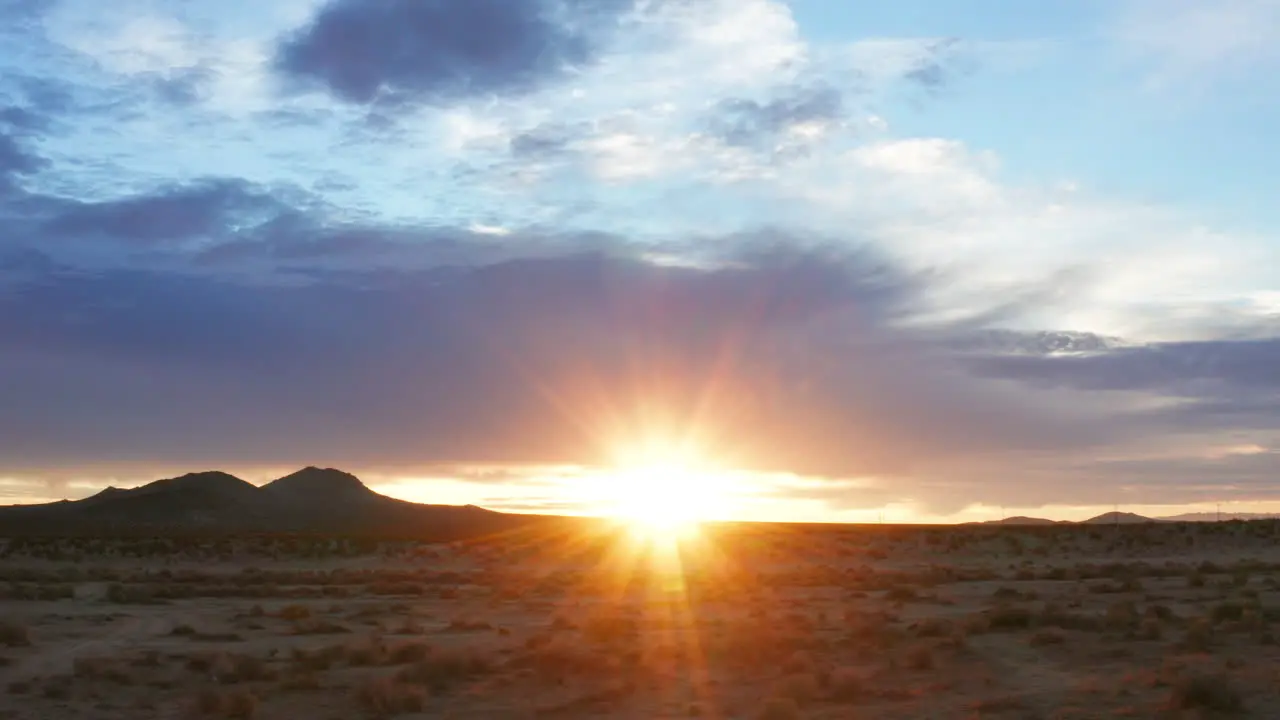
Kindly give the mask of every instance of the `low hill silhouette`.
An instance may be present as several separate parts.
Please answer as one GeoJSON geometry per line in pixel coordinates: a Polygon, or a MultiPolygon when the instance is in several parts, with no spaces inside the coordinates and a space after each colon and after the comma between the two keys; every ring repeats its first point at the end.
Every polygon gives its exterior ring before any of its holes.
{"type": "Polygon", "coordinates": [[[1241,521],[1260,520],[1268,520],[1280,518],[1280,514],[1272,513],[1238,513],[1196,512],[1170,516],[1159,517],[1158,520],[1173,522],[1209,522],[1237,520],[1241,521]]]}
{"type": "Polygon", "coordinates": [[[1162,522],[1159,520],[1132,513],[1124,512],[1107,512],[1092,518],[1082,521],[1085,524],[1130,524],[1151,523],[1162,522]]]}
{"type": "Polygon", "coordinates": [[[82,500],[0,507],[0,535],[139,535],[268,533],[420,538],[438,540],[463,539],[501,532],[536,520],[530,516],[505,514],[473,506],[429,505],[398,500],[376,493],[351,474],[339,470],[308,467],[259,487],[224,472],[200,472],[156,481],[129,490],[110,487],[82,500]]]}
{"type": "Polygon", "coordinates": [[[1059,524],[1059,521],[1036,517],[1020,516],[1014,516],[998,520],[986,521],[981,524],[1004,525],[1054,525],[1059,524]]]}

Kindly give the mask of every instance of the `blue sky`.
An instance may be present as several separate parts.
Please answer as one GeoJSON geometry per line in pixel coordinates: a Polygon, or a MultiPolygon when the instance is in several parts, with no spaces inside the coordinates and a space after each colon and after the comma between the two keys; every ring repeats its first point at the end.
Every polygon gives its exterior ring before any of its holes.
{"type": "Polygon", "coordinates": [[[0,370],[26,381],[0,388],[6,480],[14,498],[46,498],[204,464],[261,476],[295,464],[338,464],[418,496],[530,509],[569,504],[554,477],[604,472],[626,438],[664,436],[707,446],[700,451],[754,478],[755,516],[842,519],[890,508],[901,518],[963,519],[999,506],[1036,509],[1272,502],[1280,418],[1267,403],[1280,397],[1280,226],[1270,160],[1280,155],[1280,11],[1276,0],[850,3],[821,0],[540,0],[526,3],[375,0],[256,2],[1,0],[0,85],[0,370]]]}

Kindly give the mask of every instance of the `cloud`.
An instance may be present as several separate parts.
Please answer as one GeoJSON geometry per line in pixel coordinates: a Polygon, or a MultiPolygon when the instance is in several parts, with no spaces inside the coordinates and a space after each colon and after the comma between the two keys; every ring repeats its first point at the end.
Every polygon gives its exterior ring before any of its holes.
{"type": "Polygon", "coordinates": [[[20,145],[18,140],[12,136],[0,133],[0,176],[35,173],[45,165],[43,160],[20,145]]]}
{"type": "Polygon", "coordinates": [[[1130,0],[1118,5],[1121,9],[1113,30],[1113,36],[1122,46],[1154,67],[1153,82],[1157,85],[1186,87],[1189,79],[1195,84],[1244,74],[1255,77],[1280,63],[1280,3],[1275,0],[1221,0],[1212,4],[1192,0],[1130,0]]]}
{"type": "Polygon", "coordinates": [[[775,97],[763,102],[751,99],[734,98],[718,102],[710,123],[714,134],[732,145],[754,145],[761,142],[776,144],[780,137],[789,134],[822,134],[829,124],[841,118],[844,112],[844,101],[841,93],[835,87],[793,87],[775,97]]]}
{"type": "Polygon", "coordinates": [[[240,180],[213,179],[158,190],[150,193],[113,200],[69,203],[38,230],[42,235],[76,239],[99,237],[140,244],[197,240],[224,235],[230,230],[260,224],[278,215],[283,209],[274,199],[240,180]]]}
{"type": "Polygon", "coordinates": [[[1215,340],[1198,342],[1160,343],[1076,354],[994,356],[982,363],[984,372],[1010,378],[1083,389],[1159,391],[1163,395],[1195,395],[1205,389],[1227,385],[1259,391],[1280,390],[1280,375],[1274,371],[1280,364],[1280,340],[1267,338],[1246,340],[1215,340]]]}
{"type": "Polygon", "coordinates": [[[308,25],[282,42],[276,60],[277,68],[287,76],[305,83],[316,83],[344,101],[360,104],[445,101],[477,96],[528,92],[547,81],[559,78],[593,61],[595,49],[590,27],[575,27],[566,21],[576,13],[594,9],[597,15],[621,11],[625,3],[610,0],[555,3],[545,0],[511,3],[500,0],[470,0],[461,3],[436,0],[335,0],[321,8],[308,25]]]}
{"type": "Polygon", "coordinates": [[[1021,447],[1061,447],[1089,441],[1093,431],[1026,404],[997,387],[963,381],[891,321],[910,301],[912,282],[870,255],[799,247],[783,235],[725,238],[720,261],[707,268],[677,267],[591,252],[398,272],[318,274],[303,284],[249,284],[195,275],[120,270],[86,275],[63,268],[8,286],[1,297],[4,370],[30,380],[5,389],[5,455],[15,467],[154,459],[200,463],[233,456],[244,463],[278,463],[305,456],[342,464],[535,463],[602,463],[616,447],[648,433],[692,434],[745,467],[803,469],[829,473],[904,472],[914,464],[1021,447]]]}

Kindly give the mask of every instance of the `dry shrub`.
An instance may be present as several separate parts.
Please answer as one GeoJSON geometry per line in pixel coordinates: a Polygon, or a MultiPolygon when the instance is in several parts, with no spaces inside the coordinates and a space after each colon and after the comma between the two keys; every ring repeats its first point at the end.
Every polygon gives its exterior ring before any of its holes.
{"type": "Polygon", "coordinates": [[[1015,695],[1004,696],[977,700],[970,704],[969,708],[980,714],[996,714],[1024,710],[1027,705],[1022,698],[1015,695]]]}
{"type": "Polygon", "coordinates": [[[424,659],[431,653],[431,646],[421,643],[415,643],[411,642],[397,645],[389,649],[388,658],[389,664],[399,665],[416,662],[424,659]]]}
{"type": "Polygon", "coordinates": [[[312,617],[312,611],[306,606],[297,604],[293,604],[282,607],[278,613],[278,617],[284,620],[296,621],[308,619],[312,617]]]}
{"type": "Polygon", "coordinates": [[[936,665],[933,649],[929,646],[925,645],[917,645],[907,651],[903,659],[904,666],[908,669],[918,671],[924,671],[933,670],[936,665]]]}
{"type": "Polygon", "coordinates": [[[234,684],[242,682],[251,682],[271,680],[275,679],[276,675],[267,665],[265,660],[253,656],[238,654],[219,653],[211,657],[209,664],[208,671],[214,680],[223,684],[234,684]]]}
{"type": "Polygon", "coordinates": [[[352,667],[365,667],[383,665],[387,663],[388,655],[388,649],[381,639],[376,637],[371,637],[345,646],[345,660],[352,667]]]}
{"type": "Polygon", "coordinates": [[[1193,621],[1187,628],[1177,647],[1183,651],[1194,652],[1209,652],[1214,644],[1213,626],[1206,620],[1201,618],[1193,621]]]}
{"type": "Polygon", "coordinates": [[[1240,604],[1233,602],[1224,602],[1215,606],[1211,613],[1211,618],[1214,623],[1242,620],[1245,614],[1245,608],[1240,604]]]}
{"type": "Polygon", "coordinates": [[[1022,630],[1030,627],[1032,620],[1032,614],[1030,610],[1022,606],[1003,605],[989,610],[984,614],[988,630],[1022,630]]]}
{"type": "Polygon", "coordinates": [[[330,669],[336,662],[342,658],[345,652],[344,647],[335,645],[309,651],[301,648],[295,648],[291,651],[293,663],[297,669],[309,672],[317,672],[330,669]]]}
{"type": "Polygon", "coordinates": [[[896,585],[887,589],[884,596],[885,601],[899,603],[912,602],[918,600],[920,596],[918,590],[914,587],[907,585],[896,585]]]}
{"type": "Polygon", "coordinates": [[[31,645],[30,634],[26,627],[13,622],[0,620],[0,644],[9,647],[25,647],[31,645]]]}
{"type": "Polygon", "coordinates": [[[74,677],[85,679],[101,679],[121,685],[128,685],[133,683],[133,678],[119,660],[102,657],[77,657],[72,660],[74,677]]]}
{"type": "Polygon", "coordinates": [[[1219,712],[1238,713],[1244,710],[1243,699],[1227,677],[1221,674],[1213,675],[1198,674],[1181,678],[1174,683],[1169,699],[1169,706],[1174,709],[1183,710],[1199,709],[1219,712]]]}
{"type": "Polygon", "coordinates": [[[69,677],[65,676],[50,678],[45,682],[41,692],[42,696],[48,699],[59,700],[66,700],[70,698],[72,694],[72,685],[69,677]]]}
{"type": "Polygon", "coordinates": [[[432,649],[426,657],[403,668],[396,675],[398,680],[427,687],[434,693],[448,692],[458,683],[493,672],[495,667],[489,659],[476,653],[457,650],[440,650],[432,649]]]}
{"type": "Polygon", "coordinates": [[[1048,627],[1037,630],[1029,639],[1029,644],[1034,647],[1040,647],[1063,644],[1066,638],[1065,634],[1061,629],[1054,627],[1048,627]]]}
{"type": "Polygon", "coordinates": [[[422,625],[412,618],[405,618],[402,622],[391,630],[391,634],[402,635],[420,635],[425,632],[422,625]]]}
{"type": "Polygon", "coordinates": [[[1141,640],[1156,641],[1162,639],[1163,635],[1162,628],[1159,621],[1149,618],[1141,621],[1137,633],[1137,638],[1141,640]]]}
{"type": "Polygon", "coordinates": [[[322,687],[319,676],[315,672],[304,669],[297,669],[281,682],[280,689],[285,692],[306,692],[318,690],[322,687]]]}
{"type": "Polygon", "coordinates": [[[195,709],[198,714],[203,716],[229,718],[237,720],[251,720],[257,713],[258,701],[257,697],[251,693],[242,690],[232,691],[221,691],[209,689],[200,693],[196,698],[195,709]]]}
{"type": "Polygon", "coordinates": [[[766,701],[757,716],[758,720],[798,720],[801,716],[800,709],[796,701],[790,698],[776,697],[766,701]]]}
{"type": "Polygon", "coordinates": [[[852,668],[838,668],[828,676],[826,681],[827,689],[826,698],[832,701],[848,703],[862,700],[870,696],[866,680],[862,673],[852,668]]]}
{"type": "Polygon", "coordinates": [[[783,678],[778,684],[775,690],[775,697],[788,699],[798,703],[805,703],[811,701],[819,695],[820,687],[819,679],[812,673],[793,673],[783,678]]]}
{"type": "Polygon", "coordinates": [[[944,637],[952,635],[956,632],[956,626],[954,622],[947,618],[925,618],[909,628],[913,630],[918,637],[944,637]]]}
{"type": "Polygon", "coordinates": [[[346,634],[352,632],[348,627],[324,618],[303,618],[293,622],[292,635],[323,635],[346,634]]]}
{"type": "Polygon", "coordinates": [[[13,681],[8,684],[7,689],[8,693],[14,695],[25,695],[31,692],[32,686],[31,681],[13,681]]]}
{"type": "Polygon", "coordinates": [[[623,643],[635,638],[639,632],[638,624],[633,620],[629,618],[614,616],[598,616],[590,618],[584,623],[582,630],[584,637],[592,642],[603,645],[623,643]]]}
{"type": "Polygon", "coordinates": [[[1131,631],[1138,624],[1140,616],[1133,602],[1129,601],[1119,601],[1109,605],[1104,616],[1104,621],[1107,628],[1114,631],[1125,632],[1131,631]]]}
{"type": "Polygon", "coordinates": [[[462,632],[486,631],[493,629],[493,625],[486,621],[475,621],[462,618],[455,618],[449,624],[447,629],[451,631],[462,632]]]}
{"type": "Polygon", "coordinates": [[[811,654],[804,651],[797,651],[790,656],[782,665],[783,673],[798,674],[812,673],[816,671],[816,664],[811,654]]]}
{"type": "Polygon", "coordinates": [[[373,713],[380,716],[388,716],[397,714],[422,712],[426,706],[427,694],[422,688],[408,684],[396,678],[379,677],[370,679],[357,689],[357,698],[360,704],[373,713]]]}

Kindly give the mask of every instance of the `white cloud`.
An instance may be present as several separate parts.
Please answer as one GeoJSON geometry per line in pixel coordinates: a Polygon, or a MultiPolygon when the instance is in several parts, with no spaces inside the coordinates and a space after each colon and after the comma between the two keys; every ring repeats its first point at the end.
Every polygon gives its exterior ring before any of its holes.
{"type": "Polygon", "coordinates": [[[210,109],[236,116],[277,107],[269,67],[271,35],[248,37],[219,34],[217,24],[207,18],[183,19],[176,13],[179,6],[139,2],[123,6],[106,6],[81,0],[68,0],[57,5],[46,20],[46,31],[54,41],[88,58],[100,69],[128,84],[144,78],[174,81],[190,79],[198,85],[197,97],[210,109]]]}
{"type": "Polygon", "coordinates": [[[1280,0],[1128,0],[1115,29],[1116,39],[1139,56],[1154,62],[1157,71],[1152,80],[1159,85],[1184,87],[1188,76],[1203,76],[1209,78],[1277,65],[1280,61],[1280,0]]]}

